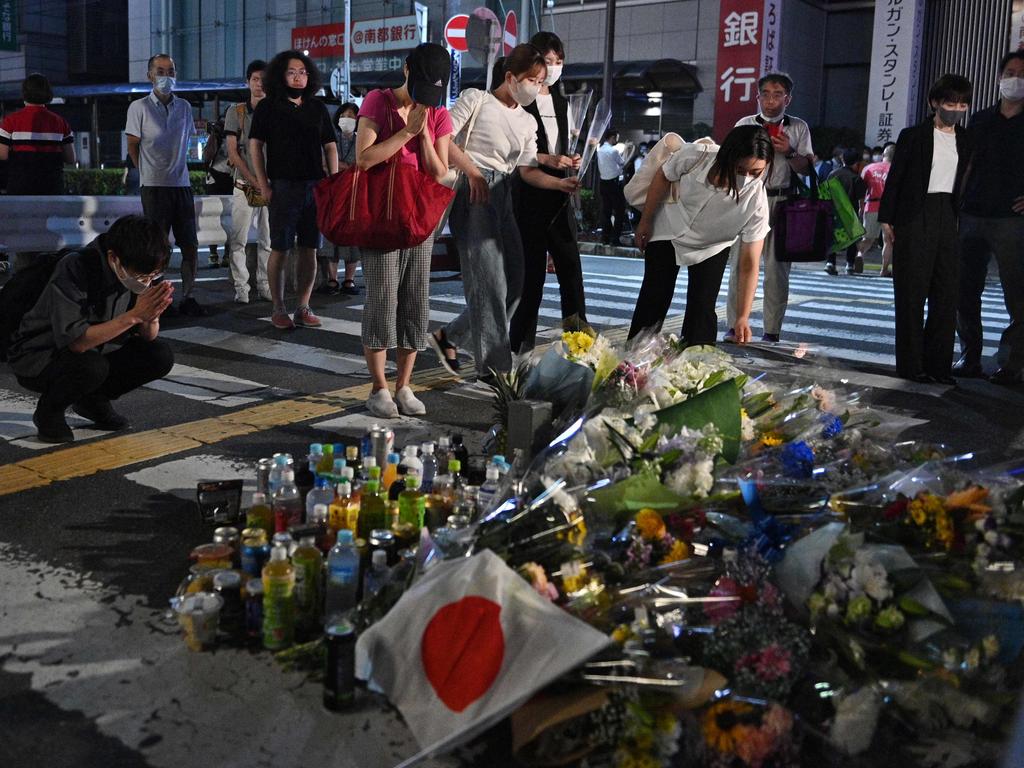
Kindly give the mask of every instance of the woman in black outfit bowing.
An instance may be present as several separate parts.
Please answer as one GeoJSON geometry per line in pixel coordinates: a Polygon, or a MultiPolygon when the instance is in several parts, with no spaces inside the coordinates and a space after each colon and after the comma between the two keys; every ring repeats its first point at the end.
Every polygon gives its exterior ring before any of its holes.
{"type": "MultiPolygon", "coordinates": [[[[524,250],[524,278],[521,300],[510,322],[510,344],[514,354],[533,349],[546,274],[547,256],[551,255],[559,284],[563,327],[568,330],[578,330],[587,326],[582,273],[574,212],[569,195],[561,191],[544,189],[520,183],[516,204],[516,214],[524,250]]],[[[547,67],[547,76],[536,101],[525,108],[537,122],[537,158],[540,169],[550,175],[563,178],[579,167],[580,157],[568,155],[571,122],[566,98],[554,87],[560,76],[565,56],[562,40],[552,32],[538,32],[530,41],[544,56],[547,67]]]]}
{"type": "Polygon", "coordinates": [[[922,124],[904,129],[900,133],[880,206],[879,220],[894,245],[893,268],[896,333],[895,343],[897,372],[900,377],[923,383],[955,384],[951,371],[954,347],[959,263],[957,251],[959,198],[962,182],[971,157],[968,133],[960,124],[971,102],[972,84],[960,75],[945,74],[930,88],[929,101],[933,114],[922,124]],[[926,300],[928,307],[927,321],[923,315],[926,300]]]}

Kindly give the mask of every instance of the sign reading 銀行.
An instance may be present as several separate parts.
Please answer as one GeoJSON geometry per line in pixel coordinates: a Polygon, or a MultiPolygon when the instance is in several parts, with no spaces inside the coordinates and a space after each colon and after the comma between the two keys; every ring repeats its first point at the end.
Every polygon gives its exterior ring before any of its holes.
{"type": "Polygon", "coordinates": [[[17,51],[19,47],[18,40],[18,5],[17,0],[0,0],[0,50],[17,51]]]}
{"type": "Polygon", "coordinates": [[[780,31],[782,0],[722,0],[720,8],[720,28],[713,136],[720,142],[740,118],[757,112],[757,81],[762,75],[779,69],[780,31]]]}
{"type": "Polygon", "coordinates": [[[896,139],[900,131],[912,121],[916,114],[920,75],[920,42],[923,33],[924,13],[924,0],[878,0],[875,9],[868,106],[865,130],[865,143],[869,146],[882,145],[896,139]]]}
{"type": "MultiPolygon", "coordinates": [[[[351,54],[358,55],[412,49],[426,40],[426,14],[412,14],[406,16],[352,21],[351,54]]],[[[291,35],[293,49],[307,51],[310,58],[344,57],[345,41],[345,30],[343,22],[309,27],[294,28],[291,35]]]]}

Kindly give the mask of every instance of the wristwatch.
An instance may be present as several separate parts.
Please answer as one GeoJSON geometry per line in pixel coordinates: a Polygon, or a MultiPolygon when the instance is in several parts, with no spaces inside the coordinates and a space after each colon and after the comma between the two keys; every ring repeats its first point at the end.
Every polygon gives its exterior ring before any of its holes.
{"type": "Polygon", "coordinates": [[[790,159],[794,158],[797,154],[796,150],[792,149],[789,152],[784,155],[785,159],[790,159]]]}

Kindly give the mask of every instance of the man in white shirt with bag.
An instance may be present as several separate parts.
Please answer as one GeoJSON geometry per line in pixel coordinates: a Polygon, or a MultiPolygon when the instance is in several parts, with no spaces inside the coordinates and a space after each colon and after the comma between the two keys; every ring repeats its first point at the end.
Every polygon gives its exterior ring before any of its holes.
{"type": "MultiPolygon", "coordinates": [[[[801,119],[785,113],[791,101],[793,82],[789,76],[780,72],[766,74],[758,81],[760,113],[737,120],[736,126],[760,125],[767,131],[775,151],[771,173],[765,182],[769,208],[769,222],[773,227],[776,204],[787,197],[792,187],[793,174],[806,175],[813,172],[813,153],[809,125],[801,119]]],[[[788,303],[791,262],[779,259],[775,249],[774,236],[766,238],[763,255],[764,273],[763,342],[780,342],[781,330],[788,303]]],[[[740,299],[738,270],[739,248],[735,244],[729,260],[731,268],[727,306],[728,330],[723,340],[729,342],[736,341],[735,329],[740,299]]]]}

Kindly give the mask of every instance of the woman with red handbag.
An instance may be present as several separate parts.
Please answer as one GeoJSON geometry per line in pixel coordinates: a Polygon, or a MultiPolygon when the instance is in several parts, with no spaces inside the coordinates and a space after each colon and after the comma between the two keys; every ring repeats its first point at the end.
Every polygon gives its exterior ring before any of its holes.
{"type": "MultiPolygon", "coordinates": [[[[362,323],[364,354],[373,383],[373,390],[367,402],[368,411],[380,418],[394,418],[401,415],[424,415],[426,410],[409,385],[417,353],[426,344],[429,316],[429,277],[431,253],[434,239],[432,234],[416,246],[387,251],[361,247],[362,265],[366,294],[362,323]],[[396,394],[392,399],[385,373],[387,349],[397,348],[396,394]]],[[[449,53],[437,44],[425,43],[410,52],[403,69],[407,80],[399,88],[375,90],[366,96],[359,111],[356,150],[356,165],[363,172],[396,156],[398,162],[414,166],[421,172],[438,181],[447,173],[449,144],[452,131],[451,117],[443,106],[451,65],[449,53]]]]}
{"type": "Polygon", "coordinates": [[[512,355],[509,337],[509,317],[514,313],[522,292],[524,268],[523,247],[512,201],[512,174],[518,170],[522,182],[543,189],[572,193],[577,189],[578,179],[550,176],[537,167],[537,122],[524,108],[535,101],[548,72],[543,54],[531,43],[517,46],[499,67],[500,84],[491,93],[467,88],[452,109],[453,129],[457,135],[466,126],[473,125],[463,149],[453,142],[451,148],[452,164],[462,172],[449,220],[459,250],[467,309],[429,339],[445,369],[458,376],[457,347],[471,344],[479,379],[487,383],[494,373],[511,370],[512,355]]]}

